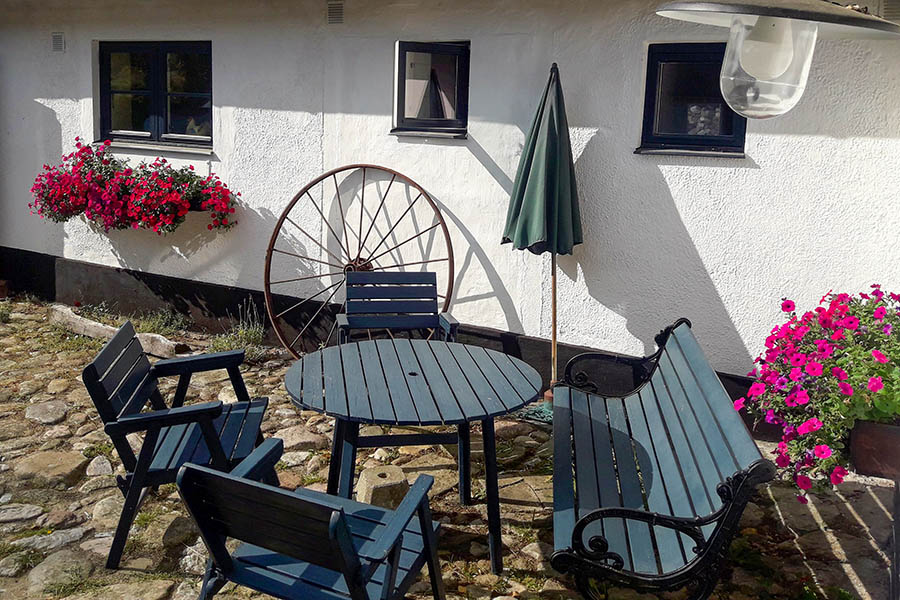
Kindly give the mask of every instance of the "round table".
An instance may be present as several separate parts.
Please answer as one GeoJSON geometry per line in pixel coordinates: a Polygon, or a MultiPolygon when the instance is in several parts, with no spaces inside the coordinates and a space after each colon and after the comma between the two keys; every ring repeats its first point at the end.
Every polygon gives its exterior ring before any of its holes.
{"type": "Polygon", "coordinates": [[[461,504],[471,503],[469,422],[480,421],[482,426],[491,563],[495,573],[502,571],[499,500],[493,418],[516,410],[539,398],[542,381],[536,370],[518,358],[478,346],[433,340],[384,339],[341,344],[307,354],[291,366],[286,375],[285,386],[294,404],[301,408],[320,412],[336,418],[327,492],[350,498],[357,448],[458,443],[461,504]],[[358,436],[360,423],[392,425],[456,425],[458,432],[365,436],[358,436]]]}

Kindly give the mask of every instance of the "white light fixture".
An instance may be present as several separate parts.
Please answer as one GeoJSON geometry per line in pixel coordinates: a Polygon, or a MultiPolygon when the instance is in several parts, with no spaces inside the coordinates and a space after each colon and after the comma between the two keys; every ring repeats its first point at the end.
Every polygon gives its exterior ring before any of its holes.
{"type": "Polygon", "coordinates": [[[827,0],[786,0],[779,2],[760,0],[716,0],[712,1],[676,1],[660,6],[657,11],[660,16],[697,23],[731,28],[720,76],[720,86],[724,98],[731,108],[745,117],[761,119],[781,115],[795,106],[804,92],[815,45],[817,39],[873,39],[896,38],[900,33],[900,25],[827,0]]]}

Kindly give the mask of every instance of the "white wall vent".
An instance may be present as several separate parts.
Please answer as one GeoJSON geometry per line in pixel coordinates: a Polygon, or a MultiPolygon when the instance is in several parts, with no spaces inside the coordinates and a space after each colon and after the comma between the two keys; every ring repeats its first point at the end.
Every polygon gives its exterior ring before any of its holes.
{"type": "Polygon", "coordinates": [[[888,20],[895,22],[900,23],[900,0],[882,0],[882,17],[888,20]]]}
{"type": "Polygon", "coordinates": [[[342,24],[344,21],[344,0],[327,0],[327,24],[342,24]]]}
{"type": "Polygon", "coordinates": [[[51,32],[51,52],[65,52],[65,37],[63,32],[51,32]]]}

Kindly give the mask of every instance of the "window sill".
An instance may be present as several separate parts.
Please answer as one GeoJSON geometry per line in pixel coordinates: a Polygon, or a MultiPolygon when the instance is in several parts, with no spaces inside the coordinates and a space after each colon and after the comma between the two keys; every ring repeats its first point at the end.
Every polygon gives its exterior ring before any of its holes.
{"type": "Polygon", "coordinates": [[[186,154],[212,156],[214,152],[212,147],[160,143],[156,142],[146,142],[118,141],[112,140],[109,146],[113,151],[127,151],[131,150],[153,152],[186,154]]]}
{"type": "Polygon", "coordinates": [[[707,149],[705,150],[698,150],[679,148],[657,148],[641,146],[634,150],[634,154],[672,156],[698,157],[721,158],[736,158],[741,159],[746,158],[744,151],[707,149]]]}
{"type": "Polygon", "coordinates": [[[467,139],[467,129],[417,129],[393,128],[390,132],[391,135],[400,136],[434,138],[467,139]]]}

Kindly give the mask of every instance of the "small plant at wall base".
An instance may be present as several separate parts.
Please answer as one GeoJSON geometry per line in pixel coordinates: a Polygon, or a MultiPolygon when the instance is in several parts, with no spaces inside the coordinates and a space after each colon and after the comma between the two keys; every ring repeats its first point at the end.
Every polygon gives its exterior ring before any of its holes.
{"type": "Polygon", "coordinates": [[[805,503],[807,490],[840,484],[848,473],[850,432],[856,421],[872,421],[892,424],[897,422],[900,410],[900,294],[885,294],[876,283],[870,291],[857,294],[827,293],[814,310],[798,313],[793,300],[783,299],[781,307],[788,317],[787,321],[773,328],[765,343],[766,351],[755,360],[758,365],[749,375],[755,378],[746,397],[735,401],[735,409],[747,411],[758,419],[781,426],[784,435],[775,452],[775,461],[784,476],[791,479],[800,490],[798,500],[805,503]]]}
{"type": "Polygon", "coordinates": [[[55,166],[45,165],[31,188],[33,199],[29,206],[33,213],[60,223],[80,215],[102,226],[106,232],[112,229],[145,228],[161,234],[173,232],[183,222],[190,209],[209,211],[210,221],[208,229],[229,229],[237,223],[232,218],[240,192],[235,194],[214,174],[203,177],[194,172],[193,165],[175,169],[164,159],[158,158],[150,164],[142,163],[136,168],[129,167],[127,162],[113,156],[107,140],[96,148],[76,138],[76,151],[62,157],[61,164],[55,166]]]}

